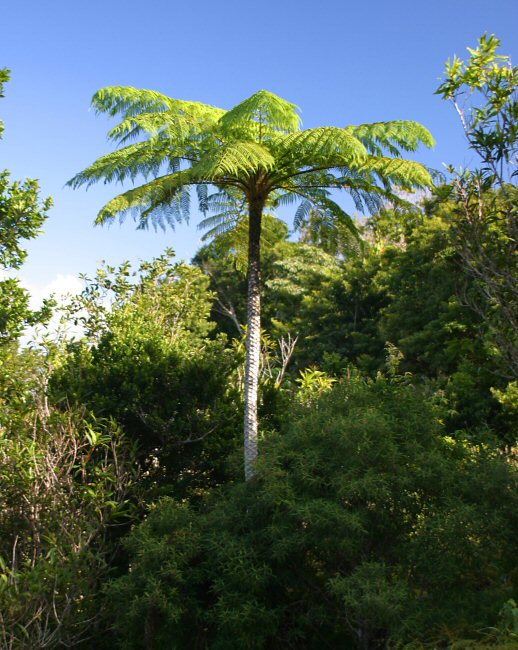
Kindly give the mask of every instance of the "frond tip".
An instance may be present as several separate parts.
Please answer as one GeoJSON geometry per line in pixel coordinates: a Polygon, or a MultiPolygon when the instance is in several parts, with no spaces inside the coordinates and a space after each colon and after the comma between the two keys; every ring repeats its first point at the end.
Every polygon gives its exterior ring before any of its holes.
{"type": "Polygon", "coordinates": [[[301,119],[297,112],[297,106],[268,91],[261,90],[225,113],[220,120],[222,126],[225,131],[230,132],[235,128],[239,128],[244,123],[252,121],[264,126],[265,131],[277,131],[285,133],[296,132],[300,127],[301,119]]]}
{"type": "Polygon", "coordinates": [[[435,140],[429,131],[422,125],[414,121],[401,120],[388,122],[380,122],[347,127],[348,131],[356,138],[360,140],[371,154],[382,155],[386,152],[391,155],[399,157],[402,151],[413,152],[422,144],[429,148],[435,146],[435,140]]]}
{"type": "Polygon", "coordinates": [[[99,212],[95,221],[95,225],[103,225],[114,220],[118,217],[122,221],[128,213],[138,219],[140,228],[147,228],[150,217],[157,216],[157,223],[160,227],[164,227],[164,220],[173,227],[175,221],[188,220],[190,201],[185,197],[189,183],[189,170],[175,174],[160,177],[150,182],[122,193],[107,203],[99,212]]]}
{"type": "Polygon", "coordinates": [[[139,89],[133,87],[113,86],[103,88],[96,92],[92,98],[91,105],[97,113],[106,113],[112,117],[117,115],[121,115],[126,118],[145,113],[152,113],[166,110],[171,107],[172,100],[168,97],[156,91],[139,89]]]}

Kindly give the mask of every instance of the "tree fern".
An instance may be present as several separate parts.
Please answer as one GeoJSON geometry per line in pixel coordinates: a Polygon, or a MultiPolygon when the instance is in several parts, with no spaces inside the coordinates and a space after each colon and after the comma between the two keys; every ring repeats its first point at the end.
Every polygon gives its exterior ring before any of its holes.
{"type": "Polygon", "coordinates": [[[295,213],[295,226],[320,228],[329,242],[334,231],[356,233],[353,219],[334,201],[333,189],[349,192],[358,210],[374,212],[384,201],[401,202],[400,189],[409,191],[431,185],[430,173],[418,163],[401,158],[401,152],[415,151],[419,145],[433,146],[433,138],[422,125],[409,121],[382,122],[342,128],[331,126],[302,130],[297,106],[263,89],[228,111],[198,102],[177,100],[155,91],[124,87],[109,87],[98,91],[91,102],[95,110],[121,120],[109,131],[109,138],[120,148],[96,161],[68,182],[73,188],[98,182],[147,181],[114,198],[100,210],[95,223],[102,224],[132,213],[142,229],[150,224],[162,227],[187,219],[190,208],[190,189],[195,186],[200,209],[206,216],[202,224],[213,237],[227,236],[233,227],[240,242],[239,250],[248,257],[248,312],[245,402],[245,477],[251,478],[257,449],[257,385],[259,368],[261,275],[260,268],[261,235],[264,212],[282,204],[300,204],[295,213]],[[248,242],[243,247],[243,232],[248,242]]]}

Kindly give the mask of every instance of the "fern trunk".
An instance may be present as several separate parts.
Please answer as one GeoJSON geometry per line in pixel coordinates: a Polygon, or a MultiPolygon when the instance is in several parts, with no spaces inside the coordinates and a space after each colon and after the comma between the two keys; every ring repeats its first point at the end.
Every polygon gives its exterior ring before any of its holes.
{"type": "Polygon", "coordinates": [[[260,242],[262,215],[264,202],[257,199],[249,201],[249,238],[248,263],[247,327],[246,350],[245,391],[244,438],[244,458],[245,480],[250,480],[254,474],[254,466],[258,451],[258,387],[260,367],[261,294],[261,287],[260,242]]]}

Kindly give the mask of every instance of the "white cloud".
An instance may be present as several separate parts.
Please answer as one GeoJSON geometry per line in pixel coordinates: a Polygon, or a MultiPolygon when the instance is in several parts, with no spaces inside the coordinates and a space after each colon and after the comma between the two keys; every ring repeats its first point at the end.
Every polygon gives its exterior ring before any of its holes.
{"type": "Polygon", "coordinates": [[[39,285],[32,283],[28,283],[21,280],[22,285],[29,291],[31,297],[30,302],[31,308],[35,309],[42,305],[43,299],[48,297],[53,294],[59,305],[67,302],[67,296],[80,293],[84,287],[84,282],[76,276],[69,274],[63,274],[59,273],[55,278],[45,285],[39,285]]]}
{"type": "MultiPolygon", "coordinates": [[[[32,282],[28,282],[20,277],[20,283],[30,293],[30,300],[29,302],[31,309],[35,310],[42,306],[43,300],[53,295],[59,307],[68,303],[71,296],[76,295],[81,292],[84,287],[84,282],[76,276],[69,274],[64,274],[58,273],[51,281],[44,284],[39,284],[32,282]]],[[[40,326],[27,328],[20,340],[22,346],[37,342],[43,336],[53,336],[60,328],[60,314],[55,312],[50,321],[44,328],[40,326]]],[[[81,328],[71,326],[67,328],[67,336],[81,336],[81,328]]]]}

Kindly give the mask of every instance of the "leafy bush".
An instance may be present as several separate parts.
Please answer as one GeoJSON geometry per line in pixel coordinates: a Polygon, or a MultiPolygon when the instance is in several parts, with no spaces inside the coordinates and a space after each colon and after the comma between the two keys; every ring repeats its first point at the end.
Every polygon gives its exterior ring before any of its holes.
{"type": "Polygon", "coordinates": [[[134,476],[130,451],[116,425],[109,421],[94,421],[81,410],[59,410],[49,403],[46,391],[48,369],[39,354],[28,351],[17,352],[13,347],[3,346],[0,350],[0,365],[3,371],[0,382],[0,575],[0,646],[6,650],[32,650],[36,648],[70,647],[91,635],[91,630],[99,619],[99,585],[105,577],[113,549],[110,531],[128,517],[127,493],[134,476]]]}
{"type": "Polygon", "coordinates": [[[207,337],[213,326],[209,318],[213,295],[208,289],[208,279],[199,269],[180,263],[173,263],[171,250],[162,256],[141,266],[137,273],[126,262],[118,269],[108,267],[99,270],[96,278],[88,281],[83,293],[74,300],[67,316],[69,322],[74,318],[84,328],[85,337],[69,344],[65,361],[52,377],[54,400],[85,404],[98,417],[115,419],[129,438],[137,443],[139,459],[149,486],[172,491],[177,495],[192,494],[222,480],[225,473],[224,460],[235,445],[241,419],[240,397],[228,382],[235,364],[232,352],[226,349],[221,337],[214,340],[207,337]]]}
{"type": "Polygon", "coordinates": [[[419,638],[459,639],[495,621],[499,609],[516,591],[518,580],[515,564],[518,523],[518,480],[515,468],[501,455],[442,436],[441,414],[412,387],[380,378],[371,384],[358,379],[336,385],[328,393],[295,411],[282,433],[264,442],[255,480],[227,488],[196,509],[169,499],[159,502],[146,519],[127,539],[132,571],[110,585],[109,596],[121,649],[216,648],[298,648],[347,647],[373,650],[419,638]]]}

